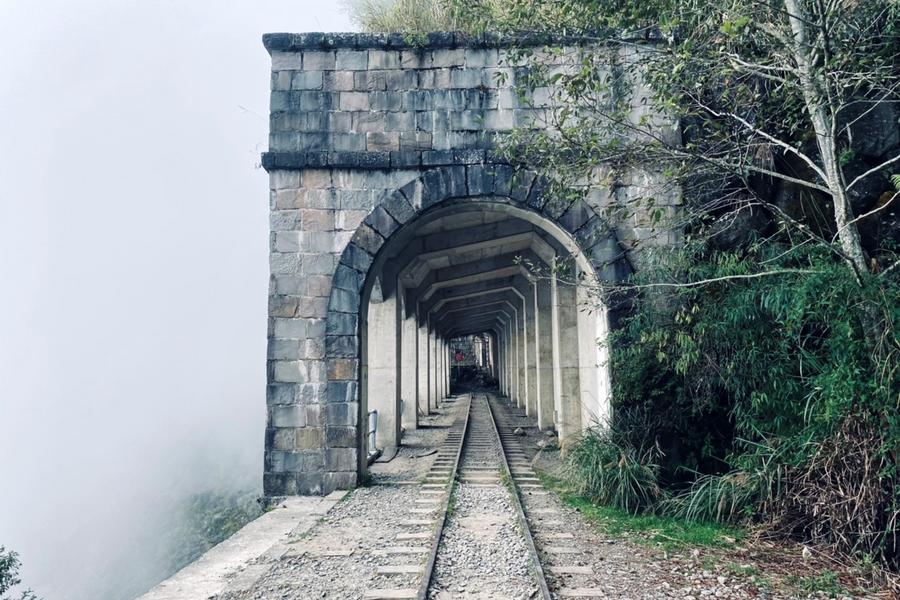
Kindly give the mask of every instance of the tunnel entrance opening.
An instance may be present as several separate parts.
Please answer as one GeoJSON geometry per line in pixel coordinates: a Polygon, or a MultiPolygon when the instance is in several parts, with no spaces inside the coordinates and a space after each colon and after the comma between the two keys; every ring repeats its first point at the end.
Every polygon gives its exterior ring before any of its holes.
{"type": "MultiPolygon", "coordinates": [[[[584,284],[596,283],[596,273],[572,236],[541,214],[512,204],[508,198],[487,196],[472,198],[449,198],[422,211],[387,236],[364,273],[358,324],[359,354],[358,423],[368,425],[377,420],[374,437],[368,427],[358,427],[358,474],[363,475],[374,452],[395,448],[403,444],[403,432],[417,429],[420,417],[433,413],[461,379],[461,363],[467,361],[463,343],[469,340],[471,361],[466,384],[490,382],[545,430],[555,430],[563,443],[593,424],[605,423],[609,416],[609,377],[604,345],[608,329],[607,309],[591,298],[584,284]],[[479,340],[476,363],[473,340],[479,340]]],[[[370,236],[365,222],[356,237],[370,236]]]]}

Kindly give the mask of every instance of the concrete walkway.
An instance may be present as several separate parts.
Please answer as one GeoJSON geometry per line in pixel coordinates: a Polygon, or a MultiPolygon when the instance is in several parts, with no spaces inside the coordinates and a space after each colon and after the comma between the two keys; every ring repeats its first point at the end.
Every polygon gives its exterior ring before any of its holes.
{"type": "Polygon", "coordinates": [[[225,591],[234,591],[251,588],[255,582],[269,567],[269,561],[280,557],[287,549],[288,534],[298,535],[308,530],[338,502],[348,492],[339,490],[325,497],[291,497],[277,507],[261,516],[181,570],[140,597],[139,600],[206,600],[225,591]]]}

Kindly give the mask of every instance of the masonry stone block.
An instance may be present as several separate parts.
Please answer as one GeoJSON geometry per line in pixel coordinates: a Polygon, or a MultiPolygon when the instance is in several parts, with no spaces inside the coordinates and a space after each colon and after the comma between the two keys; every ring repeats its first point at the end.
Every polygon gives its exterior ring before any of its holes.
{"type": "MultiPolygon", "coordinates": [[[[349,358],[342,358],[328,358],[326,362],[327,366],[327,376],[330,381],[343,380],[356,380],[358,376],[358,360],[349,358]]],[[[276,362],[276,372],[278,366],[276,362]]]]}
{"type": "Polygon", "coordinates": [[[593,212],[587,204],[582,200],[576,199],[569,207],[564,214],[559,217],[559,222],[569,233],[574,233],[584,226],[593,214],[593,212]]]}
{"type": "Polygon", "coordinates": [[[281,71],[273,71],[271,77],[271,91],[287,91],[291,89],[291,83],[293,71],[283,70],[281,71]]]}
{"type": "Polygon", "coordinates": [[[333,283],[334,287],[351,291],[357,293],[361,290],[363,280],[361,275],[358,271],[354,270],[343,264],[339,264],[336,269],[334,274],[333,283]]]}
{"type": "Polygon", "coordinates": [[[339,107],[341,111],[367,111],[370,109],[369,98],[369,94],[366,92],[339,92],[339,107]]]}
{"type": "Polygon", "coordinates": [[[326,472],[323,477],[323,485],[327,494],[329,490],[346,489],[352,489],[357,486],[358,480],[356,470],[343,472],[326,472]]]}
{"type": "Polygon", "coordinates": [[[368,53],[368,63],[367,68],[371,70],[382,69],[380,70],[393,69],[399,69],[401,65],[400,51],[370,50],[368,53]]]}
{"type": "Polygon", "coordinates": [[[306,427],[294,429],[295,447],[298,450],[316,450],[321,448],[325,440],[325,429],[318,427],[306,427]]]}
{"type": "Polygon", "coordinates": [[[415,211],[404,196],[398,191],[393,193],[382,202],[381,207],[399,224],[403,224],[412,219],[415,215],[415,211]]]}
{"type": "Polygon", "coordinates": [[[401,68],[404,69],[420,69],[430,67],[430,56],[427,56],[428,60],[426,62],[425,52],[417,50],[402,50],[400,54],[401,68]]]}
{"type": "Polygon", "coordinates": [[[301,345],[300,340],[296,339],[269,338],[267,354],[269,359],[282,360],[297,360],[301,358],[301,345]]]}
{"type": "Polygon", "coordinates": [[[413,70],[392,70],[384,72],[385,86],[385,90],[406,90],[416,88],[418,83],[418,79],[417,72],[413,70]]]}
{"type": "Polygon", "coordinates": [[[329,313],[326,325],[326,333],[330,335],[357,335],[357,315],[353,314],[329,313]]]}
{"type": "Polygon", "coordinates": [[[294,52],[273,52],[271,56],[272,60],[272,70],[298,70],[302,69],[302,55],[294,52]]]}
{"type": "Polygon", "coordinates": [[[330,310],[345,313],[357,313],[359,309],[359,294],[336,287],[332,289],[328,306],[330,310]]]}
{"type": "Polygon", "coordinates": [[[384,131],[382,132],[368,132],[366,135],[366,146],[368,151],[379,152],[400,151],[400,137],[399,132],[393,131],[384,131]]]}
{"type": "Polygon", "coordinates": [[[355,402],[328,402],[325,406],[326,426],[349,427],[357,426],[359,405],[355,402]]]}
{"type": "Polygon", "coordinates": [[[266,430],[268,435],[271,431],[271,441],[269,442],[275,450],[286,451],[294,450],[296,440],[295,435],[296,429],[290,428],[271,428],[266,430]]]}
{"type": "Polygon", "coordinates": [[[383,91],[388,89],[386,71],[358,71],[354,73],[353,80],[354,82],[353,89],[359,92],[364,92],[383,91]]]}
{"type": "Polygon", "coordinates": [[[298,307],[298,316],[305,318],[325,318],[328,311],[328,299],[320,297],[301,297],[298,307]]]}
{"type": "Polygon", "coordinates": [[[346,71],[323,71],[322,90],[327,91],[338,92],[343,91],[354,91],[354,72],[346,71]]]}
{"type": "Polygon", "coordinates": [[[309,380],[306,366],[304,362],[297,360],[293,361],[281,360],[277,360],[272,362],[274,363],[274,381],[288,383],[303,383],[309,380]]]}
{"type": "Polygon", "coordinates": [[[362,249],[368,254],[374,256],[384,244],[384,238],[368,224],[364,224],[359,226],[351,241],[351,246],[355,246],[362,249]]]}
{"type": "Polygon", "coordinates": [[[356,427],[344,427],[332,426],[327,429],[327,434],[326,443],[329,448],[355,448],[358,442],[358,435],[356,427]]]}
{"type": "MultiPolygon", "coordinates": [[[[326,400],[328,404],[352,403],[356,402],[358,391],[358,383],[355,381],[330,381],[327,383],[326,400]]],[[[339,424],[345,424],[342,420],[339,424]]],[[[336,424],[330,421],[329,424],[336,424]]]]}
{"type": "Polygon", "coordinates": [[[307,425],[317,427],[326,427],[325,412],[322,404],[307,403],[305,406],[306,410],[306,421],[307,425]]]}
{"type": "Polygon", "coordinates": [[[356,448],[330,448],[326,450],[326,469],[329,471],[351,471],[357,468],[358,457],[356,448]]]}
{"type": "Polygon", "coordinates": [[[294,452],[287,452],[283,454],[284,468],[285,470],[297,472],[321,472],[325,467],[322,452],[296,451],[294,452]]]}
{"type": "Polygon", "coordinates": [[[323,86],[323,71],[297,71],[293,73],[291,84],[291,90],[321,90],[323,86]]]}
{"type": "Polygon", "coordinates": [[[336,357],[357,357],[359,353],[358,341],[356,336],[326,336],[326,355],[336,357]]]}
{"type": "MultiPolygon", "coordinates": [[[[407,134],[414,133],[421,133],[425,136],[425,132],[413,132],[416,128],[416,113],[412,112],[391,112],[384,114],[383,125],[385,130],[390,132],[399,131],[407,134]]],[[[415,149],[430,149],[431,137],[429,134],[427,145],[415,149]]],[[[404,148],[404,138],[401,134],[401,148],[404,148]]]]}
{"type": "Polygon", "coordinates": [[[305,321],[301,319],[274,318],[274,335],[279,338],[305,338],[307,335],[307,325],[305,321]]]}
{"type": "Polygon", "coordinates": [[[377,206],[364,222],[386,239],[399,227],[399,224],[383,206],[377,206]]]}
{"type": "Polygon", "coordinates": [[[267,405],[271,406],[276,405],[289,405],[296,403],[296,392],[297,386],[293,384],[273,383],[269,383],[266,390],[267,405]]]}
{"type": "Polygon", "coordinates": [[[272,406],[270,410],[272,425],[277,428],[294,428],[306,426],[306,411],[304,405],[294,404],[296,405],[280,405],[272,406]]]}
{"type": "Polygon", "coordinates": [[[276,288],[269,297],[269,317],[286,318],[296,317],[299,300],[296,296],[292,296],[280,295],[276,288]]]}
{"type": "Polygon", "coordinates": [[[494,174],[493,170],[490,166],[480,165],[474,165],[466,168],[466,173],[468,189],[470,195],[484,196],[485,195],[492,195],[494,190],[494,174]]]}
{"type": "Polygon", "coordinates": [[[403,110],[419,111],[430,110],[433,108],[433,97],[431,93],[421,90],[402,91],[401,104],[403,110]]]}
{"type": "Polygon", "coordinates": [[[450,73],[450,85],[454,88],[472,88],[482,85],[483,79],[483,73],[481,69],[460,68],[456,69],[452,69],[450,73]]]}
{"type": "Polygon", "coordinates": [[[303,294],[306,288],[306,282],[304,277],[300,273],[289,275],[274,275],[274,294],[296,296],[303,294]]]}
{"type": "Polygon", "coordinates": [[[309,70],[334,70],[336,65],[335,51],[306,51],[302,53],[302,64],[304,69],[309,70]]]}
{"type": "Polygon", "coordinates": [[[335,69],[349,71],[365,71],[368,67],[368,53],[364,51],[342,50],[336,51],[336,56],[335,69]]]}
{"type": "Polygon", "coordinates": [[[312,254],[310,255],[304,255],[302,270],[302,275],[328,274],[332,273],[335,265],[333,256],[329,254],[312,254]]]}
{"type": "Polygon", "coordinates": [[[435,68],[461,66],[465,64],[465,49],[442,49],[432,51],[431,65],[435,68]]]}

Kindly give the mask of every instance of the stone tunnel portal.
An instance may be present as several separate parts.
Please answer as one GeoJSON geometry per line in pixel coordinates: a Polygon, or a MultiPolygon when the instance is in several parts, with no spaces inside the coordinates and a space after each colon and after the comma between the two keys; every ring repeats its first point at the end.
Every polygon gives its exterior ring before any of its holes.
{"type": "MultiPolygon", "coordinates": [[[[640,213],[627,222],[610,223],[601,215],[621,196],[635,196],[653,173],[632,173],[615,185],[615,194],[598,190],[581,199],[555,197],[537,174],[510,165],[493,152],[496,137],[517,127],[541,128],[548,114],[540,89],[527,99],[515,87],[525,68],[512,50],[544,41],[432,34],[425,45],[411,45],[402,36],[355,34],[268,34],[263,41],[272,58],[270,140],[262,162],[270,176],[270,278],[265,493],[269,499],[294,494],[320,494],[354,486],[366,469],[368,412],[378,410],[377,447],[402,445],[401,430],[413,428],[449,391],[450,339],[471,334],[486,336],[499,389],[564,440],[608,416],[610,386],[603,345],[609,325],[605,308],[592,303],[584,287],[556,275],[555,266],[591,281],[620,281],[632,271],[630,243],[644,232],[640,213]]],[[[550,55],[559,68],[580,64],[578,44],[550,55]]],[[[678,204],[675,196],[658,198],[657,205],[678,204]]],[[[610,65],[621,58],[618,47],[610,51],[610,65]]],[[[646,104],[634,99],[635,119],[646,104]]]]}

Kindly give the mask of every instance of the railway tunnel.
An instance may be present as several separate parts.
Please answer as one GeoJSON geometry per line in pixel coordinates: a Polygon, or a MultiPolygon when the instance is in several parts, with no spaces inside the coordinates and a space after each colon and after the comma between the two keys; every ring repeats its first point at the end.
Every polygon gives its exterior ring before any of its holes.
{"type": "MultiPolygon", "coordinates": [[[[415,429],[419,414],[427,414],[451,393],[451,339],[474,334],[486,334],[493,354],[492,375],[499,383],[500,391],[537,420],[541,428],[555,429],[563,440],[592,423],[603,422],[608,413],[608,376],[603,344],[608,327],[606,311],[589,298],[583,285],[574,285],[569,277],[557,277],[556,261],[572,260],[563,232],[544,218],[489,196],[465,200],[450,198],[389,236],[367,276],[360,322],[361,351],[361,413],[378,412],[376,446],[385,449],[402,444],[401,431],[415,429]]],[[[574,260],[572,268],[592,269],[585,261],[574,260]]]]}
{"type": "MultiPolygon", "coordinates": [[[[629,174],[610,188],[594,190],[581,199],[554,195],[547,181],[495,152],[497,138],[512,129],[547,127],[547,90],[534,90],[530,98],[515,86],[525,75],[517,50],[541,41],[433,33],[423,45],[397,36],[361,34],[267,34],[263,40],[272,58],[271,133],[263,164],[270,176],[270,276],[265,495],[273,499],[295,494],[322,494],[355,486],[365,474],[370,450],[370,413],[377,412],[374,447],[392,449],[451,393],[452,340],[478,334],[489,349],[490,375],[503,395],[563,441],[609,418],[611,389],[605,345],[610,327],[608,309],[589,291],[600,283],[621,281],[633,271],[634,256],[630,249],[652,217],[640,214],[612,223],[605,212],[623,197],[636,197],[659,179],[652,171],[629,174]]],[[[569,40],[561,52],[552,54],[553,69],[581,64],[578,43],[569,40]]],[[[656,198],[656,206],[674,206],[680,201],[676,194],[656,198]]],[[[642,118],[640,99],[634,99],[635,118],[642,118]]],[[[613,50],[609,68],[621,58],[613,50]]]]}

